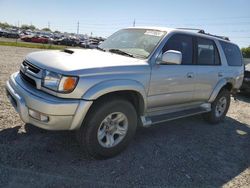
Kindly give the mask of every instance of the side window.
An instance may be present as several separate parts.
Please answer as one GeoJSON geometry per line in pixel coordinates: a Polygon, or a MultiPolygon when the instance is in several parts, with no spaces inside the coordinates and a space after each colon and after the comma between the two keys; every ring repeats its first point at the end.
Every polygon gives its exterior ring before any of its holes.
{"type": "Polygon", "coordinates": [[[197,38],[197,64],[200,65],[220,65],[220,61],[219,54],[217,48],[215,44],[212,40],[201,38],[197,38]]]}
{"type": "Polygon", "coordinates": [[[180,51],[182,54],[182,64],[187,65],[193,64],[193,45],[192,36],[185,35],[179,34],[175,34],[177,35],[174,35],[168,40],[166,44],[163,48],[163,53],[169,50],[173,50],[180,51]]]}
{"type": "Polygon", "coordinates": [[[242,66],[242,58],[240,50],[236,45],[229,43],[221,41],[220,42],[221,45],[227,60],[228,65],[231,66],[242,66]]]}

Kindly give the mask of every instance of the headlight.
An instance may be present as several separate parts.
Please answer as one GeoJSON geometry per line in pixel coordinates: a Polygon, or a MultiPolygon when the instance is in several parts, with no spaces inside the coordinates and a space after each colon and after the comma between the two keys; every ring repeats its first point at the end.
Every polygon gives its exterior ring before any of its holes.
{"type": "Polygon", "coordinates": [[[46,88],[57,92],[68,93],[73,91],[76,86],[78,79],[78,77],[72,76],[64,76],[60,74],[54,72],[48,71],[47,70],[44,72],[43,83],[42,81],[42,86],[46,88]]]}

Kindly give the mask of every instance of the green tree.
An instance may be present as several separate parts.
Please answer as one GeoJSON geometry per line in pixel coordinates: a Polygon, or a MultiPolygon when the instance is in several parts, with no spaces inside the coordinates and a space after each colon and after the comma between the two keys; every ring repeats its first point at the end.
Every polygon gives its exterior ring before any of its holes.
{"type": "Polygon", "coordinates": [[[1,23],[0,21],[0,28],[4,28],[2,29],[8,28],[13,26],[9,24],[5,22],[6,23],[1,23]]]}
{"type": "Polygon", "coordinates": [[[246,48],[243,48],[241,49],[243,57],[246,58],[250,58],[250,46],[246,48]]]}
{"type": "Polygon", "coordinates": [[[50,32],[52,31],[48,28],[44,28],[41,30],[50,32]]]}
{"type": "Polygon", "coordinates": [[[35,30],[37,28],[33,25],[27,25],[25,24],[21,26],[21,29],[25,29],[26,30],[30,29],[31,30],[35,30]]]}

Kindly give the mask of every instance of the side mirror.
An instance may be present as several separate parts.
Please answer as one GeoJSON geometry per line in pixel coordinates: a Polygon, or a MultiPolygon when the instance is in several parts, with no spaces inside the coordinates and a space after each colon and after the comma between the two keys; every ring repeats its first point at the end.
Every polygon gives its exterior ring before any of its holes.
{"type": "Polygon", "coordinates": [[[182,60],[182,53],[179,51],[171,50],[167,50],[169,51],[164,52],[161,58],[161,60],[160,64],[174,64],[178,65],[181,64],[182,60]]]}

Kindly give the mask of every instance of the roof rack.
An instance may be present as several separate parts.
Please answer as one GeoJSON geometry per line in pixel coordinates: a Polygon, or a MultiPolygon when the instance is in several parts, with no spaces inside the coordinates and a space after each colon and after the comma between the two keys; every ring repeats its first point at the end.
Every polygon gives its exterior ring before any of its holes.
{"type": "Polygon", "coordinates": [[[205,34],[205,31],[203,29],[191,28],[177,28],[175,29],[186,30],[197,31],[197,33],[201,33],[205,34]]]}
{"type": "Polygon", "coordinates": [[[230,41],[229,38],[230,37],[222,36],[215,35],[208,33],[201,33],[203,34],[214,37],[219,38],[225,40],[230,41]]]}
{"type": "Polygon", "coordinates": [[[225,40],[230,41],[229,38],[230,37],[222,36],[215,35],[208,33],[206,33],[203,29],[189,28],[178,28],[176,29],[184,30],[188,30],[197,31],[197,33],[206,35],[218,38],[225,40]]]}

